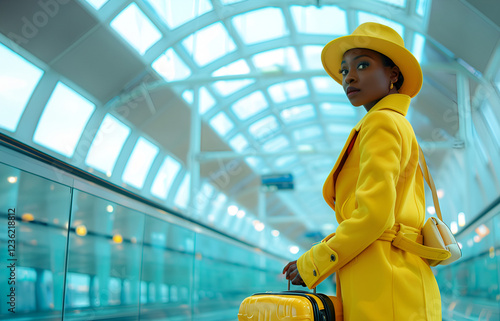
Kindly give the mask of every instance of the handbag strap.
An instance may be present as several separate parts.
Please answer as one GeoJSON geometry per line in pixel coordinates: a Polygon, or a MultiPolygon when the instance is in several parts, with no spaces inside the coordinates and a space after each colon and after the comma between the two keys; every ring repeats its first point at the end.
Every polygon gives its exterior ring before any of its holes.
{"type": "Polygon", "coordinates": [[[420,146],[419,147],[419,162],[420,168],[427,183],[431,190],[435,209],[437,215],[440,220],[443,221],[443,220],[439,204],[439,202],[434,182],[426,164],[424,154],[420,146]]]}

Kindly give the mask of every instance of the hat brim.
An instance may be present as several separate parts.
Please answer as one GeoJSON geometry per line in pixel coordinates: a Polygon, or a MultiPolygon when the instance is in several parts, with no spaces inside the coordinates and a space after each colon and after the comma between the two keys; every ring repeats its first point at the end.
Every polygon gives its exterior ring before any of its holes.
{"type": "Polygon", "coordinates": [[[363,35],[348,35],[333,40],[326,44],[322,51],[321,58],[325,70],[337,83],[342,84],[342,76],[339,72],[343,56],[346,51],[356,48],[364,48],[373,50],[383,54],[391,59],[399,68],[404,78],[403,84],[398,92],[413,97],[421,90],[423,79],[422,71],[418,62],[411,52],[398,44],[375,37],[363,35]]]}

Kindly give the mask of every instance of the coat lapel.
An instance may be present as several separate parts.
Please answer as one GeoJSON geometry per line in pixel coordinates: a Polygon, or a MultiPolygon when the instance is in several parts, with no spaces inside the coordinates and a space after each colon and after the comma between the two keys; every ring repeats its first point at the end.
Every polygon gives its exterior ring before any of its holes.
{"type": "MultiPolygon", "coordinates": [[[[335,211],[335,183],[338,175],[348,155],[347,154],[348,148],[352,140],[356,138],[366,117],[366,114],[351,131],[347,140],[333,168],[327,178],[323,186],[323,197],[330,207],[335,211]]],[[[398,112],[405,116],[409,107],[411,98],[409,96],[401,94],[392,94],[385,97],[376,104],[369,112],[369,113],[377,110],[388,109],[398,112]]]]}

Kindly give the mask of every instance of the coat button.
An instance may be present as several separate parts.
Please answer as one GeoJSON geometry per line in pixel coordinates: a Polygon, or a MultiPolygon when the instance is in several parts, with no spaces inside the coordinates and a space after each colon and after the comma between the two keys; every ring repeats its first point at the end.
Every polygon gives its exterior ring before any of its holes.
{"type": "Polygon", "coordinates": [[[335,255],[332,254],[330,258],[332,262],[335,262],[336,258],[335,255]]]}
{"type": "Polygon", "coordinates": [[[313,275],[316,276],[317,276],[317,274],[316,270],[313,270],[313,275]]]}

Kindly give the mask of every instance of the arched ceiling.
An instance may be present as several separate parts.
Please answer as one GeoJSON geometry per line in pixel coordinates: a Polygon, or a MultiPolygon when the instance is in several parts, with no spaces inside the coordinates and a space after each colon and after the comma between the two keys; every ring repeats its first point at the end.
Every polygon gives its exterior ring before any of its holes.
{"type": "MultiPolygon", "coordinates": [[[[419,58],[424,74],[424,84],[420,94],[413,100],[408,117],[423,148],[432,148],[428,162],[437,169],[448,149],[460,146],[458,115],[459,94],[457,73],[471,79],[469,94],[473,95],[479,85],[489,86],[498,73],[500,28],[499,21],[500,4],[489,1],[441,0],[367,0],[351,1],[329,0],[251,0],[126,0],[46,0],[27,6],[25,1],[4,1],[0,3],[0,40],[45,71],[41,93],[35,93],[44,105],[59,80],[97,105],[95,124],[90,123],[84,131],[95,133],[104,116],[109,113],[132,128],[133,135],[145,137],[167,155],[171,155],[188,171],[195,187],[209,183],[233,202],[304,248],[335,229],[335,217],[322,198],[321,188],[351,129],[365,114],[364,109],[351,107],[341,89],[322,69],[319,56],[323,45],[336,37],[351,33],[361,22],[374,21],[390,24],[403,36],[406,46],[419,58]],[[261,174],[292,173],[295,185],[293,190],[262,193],[261,174]]],[[[94,134],[85,142],[80,141],[71,162],[87,169],[85,158],[94,134]]],[[[119,183],[133,145],[122,155],[108,178],[119,183]]],[[[145,186],[152,186],[155,175],[150,173],[145,186]]],[[[173,181],[173,188],[181,188],[183,178],[173,181]]],[[[161,161],[150,170],[158,171],[161,161]]]]}

